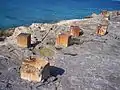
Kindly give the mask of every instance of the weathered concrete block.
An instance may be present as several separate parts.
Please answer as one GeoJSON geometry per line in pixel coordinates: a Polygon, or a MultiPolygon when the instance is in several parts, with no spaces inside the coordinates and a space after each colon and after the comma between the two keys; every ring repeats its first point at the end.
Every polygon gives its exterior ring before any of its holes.
{"type": "Polygon", "coordinates": [[[21,78],[29,81],[40,82],[41,80],[45,80],[46,79],[50,76],[50,72],[49,69],[50,65],[49,65],[48,61],[35,57],[33,58],[27,59],[23,61],[20,69],[20,74],[21,78]]]}
{"type": "Polygon", "coordinates": [[[59,34],[56,39],[56,46],[61,46],[68,47],[70,42],[71,36],[67,33],[61,33],[63,34],[59,34]]]}
{"type": "Polygon", "coordinates": [[[38,71],[40,70],[34,67],[35,66],[31,66],[28,64],[24,64],[26,65],[22,65],[20,70],[20,74],[21,78],[25,80],[38,82],[41,81],[41,77],[42,79],[40,72],[38,71]]]}
{"type": "Polygon", "coordinates": [[[18,46],[23,47],[30,47],[31,43],[31,34],[23,33],[22,33],[18,35],[17,38],[17,42],[18,46]]]}
{"type": "Polygon", "coordinates": [[[71,26],[70,29],[70,35],[73,36],[78,37],[80,34],[80,30],[79,26],[71,26]]]}
{"type": "Polygon", "coordinates": [[[40,58],[38,57],[31,57],[29,58],[28,58],[22,62],[23,66],[25,64],[29,64],[29,65],[39,69],[40,71],[41,67],[46,67],[44,66],[48,64],[48,61],[40,58]]]}
{"type": "Polygon", "coordinates": [[[99,35],[103,36],[104,35],[107,33],[107,27],[109,26],[105,25],[99,25],[97,28],[96,34],[99,35]]]}

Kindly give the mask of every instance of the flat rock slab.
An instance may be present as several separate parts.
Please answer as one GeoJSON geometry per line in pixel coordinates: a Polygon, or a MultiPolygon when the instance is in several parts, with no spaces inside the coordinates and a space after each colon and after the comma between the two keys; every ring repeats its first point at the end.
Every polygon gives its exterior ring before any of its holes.
{"type": "MultiPolygon", "coordinates": [[[[120,88],[120,60],[119,62],[120,56],[119,57],[120,51],[120,45],[119,34],[120,36],[119,30],[120,28],[116,27],[112,27],[113,25],[113,23],[110,24],[108,31],[109,32],[106,36],[100,37],[98,36],[97,40],[96,37],[92,37],[92,40],[89,40],[80,45],[76,45],[76,47],[74,48],[68,48],[73,52],[77,52],[77,55],[75,56],[64,55],[60,53],[58,53],[57,58],[56,65],[62,68],[64,68],[65,72],[61,80],[60,86],[62,87],[62,90],[119,90],[120,88]],[[103,39],[103,43],[102,41],[103,39]]],[[[116,22],[116,26],[119,26],[119,24],[120,23],[116,22]]],[[[66,52],[67,49],[66,48],[64,52],[66,52]]],[[[71,53],[68,49],[68,52],[71,53]]],[[[72,45],[71,47],[73,47],[72,45]]]]}

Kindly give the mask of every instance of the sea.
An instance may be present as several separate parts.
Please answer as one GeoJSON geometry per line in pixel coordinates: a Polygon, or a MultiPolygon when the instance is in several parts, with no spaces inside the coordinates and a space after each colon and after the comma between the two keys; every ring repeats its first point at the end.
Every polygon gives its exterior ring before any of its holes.
{"type": "Polygon", "coordinates": [[[32,23],[52,23],[57,22],[63,20],[76,19],[80,19],[90,15],[93,13],[99,13],[103,10],[111,10],[109,11],[116,10],[120,10],[120,0],[0,0],[0,29],[5,28],[10,28],[22,25],[29,25],[32,23]]]}

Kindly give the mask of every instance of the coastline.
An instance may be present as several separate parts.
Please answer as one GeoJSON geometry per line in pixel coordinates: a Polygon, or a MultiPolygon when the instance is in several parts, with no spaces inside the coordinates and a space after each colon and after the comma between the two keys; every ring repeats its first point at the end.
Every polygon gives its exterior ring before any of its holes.
{"type": "MultiPolygon", "coordinates": [[[[75,21],[75,20],[80,21],[85,20],[85,18],[90,18],[92,14],[91,14],[87,16],[82,17],[84,18],[74,19],[76,18],[68,19],[64,19],[56,21],[44,22],[45,23],[41,22],[37,22],[35,21],[31,23],[28,23],[20,25],[17,25],[13,26],[15,25],[2,28],[1,26],[0,31],[3,30],[13,29],[21,26],[26,26],[27,27],[33,24],[33,23],[46,24],[55,24],[61,22],[63,22],[66,23],[64,22],[75,21]]],[[[94,13],[97,15],[98,15],[98,13],[94,13]]],[[[110,10],[110,12],[111,12],[111,11],[110,10]]],[[[39,21],[39,20],[38,19],[38,21],[39,21]]]]}
{"type": "MultiPolygon", "coordinates": [[[[48,23],[41,23],[37,22],[39,23],[34,23],[34,22],[30,24],[20,25],[11,27],[1,28],[0,29],[0,33],[3,32],[1,33],[8,32],[12,32],[16,29],[14,28],[22,27],[20,26],[28,27],[32,25],[33,24],[39,24],[39,25],[43,24],[47,24],[56,25],[54,24],[60,25],[70,23],[77,21],[78,22],[84,21],[89,19],[92,18],[92,15],[88,16],[83,17],[85,18],[77,19],[72,19],[64,20],[56,21],[48,23]]],[[[97,14],[96,13],[96,15],[97,15],[97,14]]],[[[0,36],[1,36],[1,35],[0,34],[0,36]]]]}
{"type": "MultiPolygon", "coordinates": [[[[5,27],[0,27],[0,31],[5,30],[12,28],[12,29],[20,26],[29,26],[33,23],[36,23],[45,24],[45,23],[52,24],[58,23],[64,21],[69,21],[70,20],[71,21],[76,19],[74,18],[70,19],[64,19],[53,21],[55,20],[51,21],[47,22],[48,21],[45,22],[44,20],[44,23],[40,21],[41,20],[39,20],[32,22],[28,23],[19,25],[13,25],[5,27]]],[[[82,20],[86,18],[90,18],[92,14],[92,13],[86,16],[81,17],[81,18],[75,20],[82,20]]],[[[119,10],[112,10],[108,12],[118,11],[119,10]]],[[[98,14],[98,11],[96,14],[98,15],[100,12],[100,10],[98,14]]],[[[104,9],[102,10],[101,11],[101,12],[105,10],[104,9]]],[[[93,13],[95,13],[94,11],[93,13]]]]}
{"type": "Polygon", "coordinates": [[[0,38],[2,36],[11,36],[16,28],[21,27],[29,27],[34,24],[41,25],[45,24],[52,25],[56,25],[54,24],[60,25],[70,23],[77,21],[80,21],[78,22],[87,20],[89,19],[83,19],[85,18],[81,19],[74,19],[66,20],[62,20],[57,22],[51,23],[32,23],[28,25],[29,24],[25,25],[22,25],[14,27],[6,28],[0,28],[0,38]],[[9,35],[7,35],[7,34],[8,34],[9,35]]]}
{"type": "MultiPolygon", "coordinates": [[[[62,22],[66,23],[65,22],[74,21],[78,20],[76,21],[81,21],[85,19],[86,18],[82,18],[80,19],[73,19],[63,20],[57,21],[46,23],[47,22],[42,23],[38,22],[33,22],[33,23],[20,25],[7,27],[6,28],[4,27],[5,28],[0,28],[0,31],[3,30],[13,29],[18,27],[23,26],[28,27],[34,23],[40,24],[54,24],[62,22]]],[[[86,17],[86,16],[85,15],[85,17],[86,17]]],[[[89,16],[88,15],[88,17],[89,17],[89,16]]]]}
{"type": "MultiPolygon", "coordinates": [[[[94,22],[95,21],[97,25],[97,23],[99,24],[100,23],[99,18],[101,18],[100,12],[99,14],[94,13],[90,14],[92,15],[86,16],[85,17],[80,19],[76,19],[62,20],[56,22],[50,23],[33,23],[25,25],[18,26],[4,29],[0,29],[0,36],[1,38],[5,38],[13,35],[15,31],[16,30],[16,31],[20,31],[15,29],[17,29],[21,28],[22,26],[24,30],[25,28],[30,30],[33,29],[32,31],[34,31],[36,29],[40,30],[38,29],[41,29],[37,27],[41,27],[47,30],[48,29],[50,29],[52,27],[59,26],[63,26],[64,27],[65,26],[76,25],[80,26],[81,23],[81,25],[85,23],[90,23],[92,20],[94,22]],[[99,20],[97,21],[96,20],[97,18],[99,20]]],[[[114,11],[109,11],[107,12],[111,13],[114,11]]],[[[24,31],[23,29],[21,32],[24,31]]]]}

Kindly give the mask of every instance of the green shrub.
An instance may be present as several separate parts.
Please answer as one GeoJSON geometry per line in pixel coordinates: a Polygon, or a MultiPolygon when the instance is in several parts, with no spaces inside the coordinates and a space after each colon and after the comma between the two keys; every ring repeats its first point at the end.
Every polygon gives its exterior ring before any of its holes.
{"type": "Polygon", "coordinates": [[[11,36],[13,33],[12,29],[11,31],[7,30],[1,30],[0,33],[0,37],[4,36],[7,37],[11,36]]]}
{"type": "Polygon", "coordinates": [[[54,55],[54,51],[52,49],[48,48],[41,48],[40,51],[40,55],[43,56],[47,57],[52,56],[54,55]]]}

